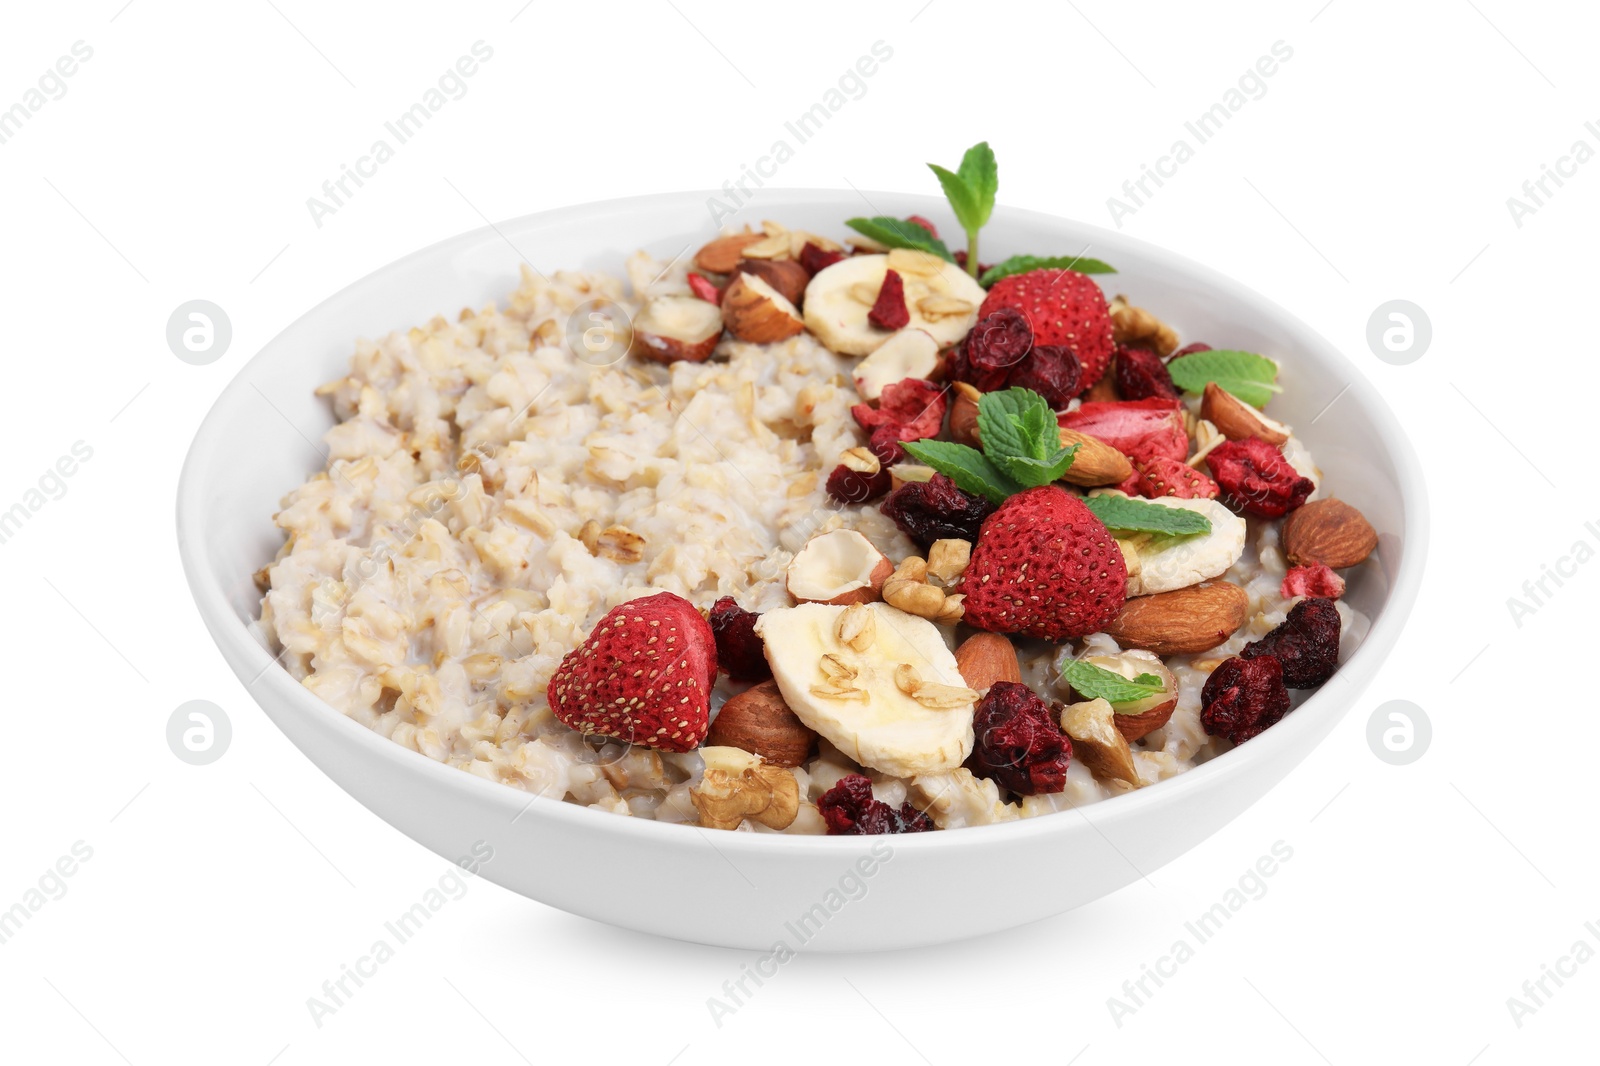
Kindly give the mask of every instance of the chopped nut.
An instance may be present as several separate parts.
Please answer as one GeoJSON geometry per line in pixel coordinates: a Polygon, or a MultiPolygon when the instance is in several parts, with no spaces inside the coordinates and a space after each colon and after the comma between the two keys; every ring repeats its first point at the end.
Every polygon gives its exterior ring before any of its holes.
{"type": "Polygon", "coordinates": [[[840,455],[840,464],[849,469],[870,476],[878,474],[881,468],[880,462],[870,449],[858,446],[848,449],[840,455]]]}
{"type": "Polygon", "coordinates": [[[742,253],[745,258],[756,259],[781,259],[789,257],[791,253],[791,238],[787,229],[779,224],[770,221],[762,223],[765,238],[744,248],[742,253]]]}
{"type": "Polygon", "coordinates": [[[940,274],[945,262],[939,256],[913,249],[891,249],[887,256],[887,267],[905,275],[932,277],[940,274]]]}
{"type": "Polygon", "coordinates": [[[1073,754],[1086,765],[1098,780],[1111,780],[1138,787],[1140,782],[1127,739],[1117,727],[1112,705],[1104,699],[1097,699],[1070,705],[1062,712],[1061,727],[1073,740],[1073,754]]]}
{"type": "Polygon", "coordinates": [[[934,542],[930,549],[927,564],[927,574],[945,586],[953,584],[965,571],[969,564],[972,545],[968,541],[960,539],[942,539],[934,542]]]}
{"type": "Polygon", "coordinates": [[[819,666],[823,674],[831,680],[853,680],[859,675],[856,668],[846,663],[835,654],[826,654],[820,659],[819,666]]]}
{"type": "Polygon", "coordinates": [[[861,604],[848,606],[841,614],[835,628],[835,633],[840,642],[858,652],[865,652],[872,646],[876,637],[876,614],[868,607],[861,604]]]}
{"type": "Polygon", "coordinates": [[[883,599],[891,605],[910,614],[943,624],[955,624],[964,614],[964,596],[947,596],[942,589],[927,582],[928,564],[922,557],[912,556],[906,558],[884,583],[882,591],[883,599]]]}
{"type": "Polygon", "coordinates": [[[917,309],[924,318],[934,320],[946,317],[967,315],[976,310],[971,302],[956,297],[938,294],[934,294],[923,297],[917,301],[917,309]]]}
{"type": "Polygon", "coordinates": [[[734,747],[711,746],[700,749],[705,769],[701,782],[690,789],[690,799],[704,827],[728,830],[735,829],[748,817],[776,831],[788,828],[795,820],[800,806],[798,782],[793,773],[782,767],[768,765],[759,757],[734,747]]]}
{"type": "Polygon", "coordinates": [[[1147,310],[1130,305],[1124,296],[1116,295],[1107,307],[1113,322],[1115,343],[1150,348],[1163,358],[1169,355],[1179,346],[1177,333],[1147,310]]]}
{"type": "Polygon", "coordinates": [[[901,663],[896,666],[894,677],[898,689],[929,709],[946,710],[972,706],[979,699],[979,694],[969,688],[922,680],[913,666],[907,663],[901,663]]]}

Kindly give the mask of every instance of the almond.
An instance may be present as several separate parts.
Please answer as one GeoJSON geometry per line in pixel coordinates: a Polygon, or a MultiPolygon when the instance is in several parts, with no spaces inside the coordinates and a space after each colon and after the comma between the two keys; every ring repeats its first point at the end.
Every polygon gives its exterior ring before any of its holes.
{"type": "Polygon", "coordinates": [[[735,268],[737,272],[750,274],[760,278],[797,308],[801,305],[804,292],[811,277],[800,264],[792,260],[754,259],[747,258],[740,261],[735,268]]]}
{"type": "Polygon", "coordinates": [[[710,746],[730,746],[758,755],[770,764],[785,767],[799,766],[806,762],[816,742],[817,734],[794,715],[783,698],[775,681],[768,680],[732,697],[725,703],[712,723],[704,744],[710,746]]]}
{"type": "Polygon", "coordinates": [[[1072,462],[1062,478],[1065,482],[1083,487],[1090,487],[1119,484],[1127,479],[1133,472],[1129,459],[1114,447],[1094,437],[1071,429],[1060,428],[1060,435],[1063,446],[1080,445],[1072,462]]]}
{"type": "Polygon", "coordinates": [[[740,273],[730,283],[723,296],[722,313],[726,327],[737,339],[754,343],[770,343],[796,336],[805,328],[794,305],[762,278],[748,273],[740,273]]]}
{"type": "Polygon", "coordinates": [[[1240,628],[1248,618],[1249,604],[1247,593],[1239,586],[1223,581],[1208,581],[1181,589],[1128,599],[1117,618],[1104,631],[1122,646],[1147,650],[1162,655],[1197,653],[1220,645],[1240,628]]]}
{"type": "Polygon", "coordinates": [[[1020,683],[1022,679],[1018,655],[1010,639],[1002,634],[981,632],[968,638],[955,651],[957,666],[968,687],[981,693],[986,692],[997,681],[1020,683]]]}
{"type": "Polygon", "coordinates": [[[979,447],[977,424],[978,404],[982,394],[978,389],[966,382],[955,382],[952,387],[954,395],[949,414],[948,432],[952,441],[972,447],[979,447]]]}
{"type": "Polygon", "coordinates": [[[702,271],[719,274],[728,274],[733,272],[742,258],[744,249],[765,239],[763,234],[747,232],[720,237],[709,242],[696,253],[695,266],[702,271]]]}
{"type": "Polygon", "coordinates": [[[1287,427],[1267,417],[1213,382],[1208,382],[1204,391],[1200,413],[1202,418],[1210,422],[1229,440],[1239,440],[1254,437],[1274,445],[1280,445],[1287,441],[1289,436],[1287,427]]]}
{"type": "Polygon", "coordinates": [[[1138,788],[1140,781],[1128,740],[1117,728],[1112,707],[1104,698],[1070,705],[1061,714],[1061,727],[1072,740],[1073,756],[1086,765],[1097,780],[1116,781],[1138,788]]]}
{"type": "Polygon", "coordinates": [[[1283,524],[1282,539],[1285,555],[1292,566],[1320,563],[1336,570],[1354,566],[1365,560],[1377,546],[1377,533],[1359,510],[1341,500],[1330,498],[1310,502],[1290,513],[1283,524]]]}

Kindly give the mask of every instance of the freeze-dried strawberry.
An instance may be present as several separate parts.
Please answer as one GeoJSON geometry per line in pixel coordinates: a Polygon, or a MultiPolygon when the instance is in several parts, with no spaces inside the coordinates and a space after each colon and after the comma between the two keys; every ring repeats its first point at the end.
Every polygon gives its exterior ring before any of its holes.
{"type": "Polygon", "coordinates": [[[879,329],[891,331],[900,329],[909,324],[910,317],[904,293],[903,279],[897,271],[888,270],[868,316],[869,323],[879,329]]]}
{"type": "Polygon", "coordinates": [[[906,217],[905,221],[921,227],[934,239],[938,239],[939,235],[938,231],[934,224],[923,216],[915,215],[906,217]]]}
{"type": "Polygon", "coordinates": [[[1034,337],[1026,315],[1013,308],[1002,308],[994,313],[979,319],[968,334],[964,343],[967,358],[971,366],[979,370],[1001,370],[1015,366],[1022,361],[1033,347],[1034,337]]]}
{"type": "Polygon", "coordinates": [[[876,409],[865,403],[854,405],[850,410],[860,426],[876,439],[880,430],[890,426],[895,430],[894,439],[901,441],[918,440],[936,436],[942,426],[946,405],[944,391],[940,386],[919,378],[907,378],[883,388],[876,409]]]}
{"type": "Polygon", "coordinates": [[[963,492],[944,474],[936,474],[927,482],[907,482],[892,492],[880,505],[881,512],[893,521],[909,537],[925,549],[940,539],[977,540],[982,523],[996,508],[986,499],[963,492]]]}
{"type": "Polygon", "coordinates": [[[1269,656],[1279,661],[1284,685],[1298,689],[1318,687],[1337,670],[1342,623],[1333,599],[1309,598],[1301,601],[1289,611],[1285,621],[1261,638],[1245,647],[1240,655],[1247,661],[1269,656]]]}
{"type": "Polygon", "coordinates": [[[802,248],[797,260],[807,272],[813,276],[829,266],[841,261],[846,257],[841,252],[825,250],[813,242],[808,241],[802,248]]]}
{"type": "Polygon", "coordinates": [[[583,643],[564,657],[547,685],[547,700],[556,718],[579,733],[609,737],[666,751],[684,753],[699,746],[709,727],[709,694],[718,672],[717,647],[709,623],[690,602],[668,591],[622,603],[604,616],[583,643]]]}
{"type": "Polygon", "coordinates": [[[1240,744],[1256,736],[1283,718],[1290,708],[1290,698],[1284,684],[1282,664],[1269,654],[1252,659],[1231,657],[1218,666],[1207,679],[1202,691],[1201,721],[1208,734],[1223,736],[1235,744],[1240,744]]]}
{"type": "Polygon", "coordinates": [[[759,615],[741,608],[732,596],[723,596],[715,602],[706,618],[715,639],[719,667],[732,679],[739,681],[758,681],[771,677],[770,667],[764,655],[764,643],[753,629],[759,615]]]}
{"type": "Polygon", "coordinates": [[[1107,530],[1082,501],[1054,484],[1029,489],[1008,498],[982,525],[968,565],[955,591],[966,594],[964,622],[992,632],[1024,634],[1057,643],[1096,632],[1116,617],[1124,603],[1127,579],[1125,556],[1107,530]]]}
{"type": "Polygon", "coordinates": [[[1019,795],[1058,793],[1064,789],[1072,751],[1070,741],[1061,731],[1051,706],[1024,684],[996,680],[976,706],[974,717],[975,746],[965,765],[974,775],[994,780],[999,786],[1019,795]]]}
{"type": "Polygon", "coordinates": [[[898,811],[873,796],[871,779],[858,773],[844,776],[818,799],[817,807],[825,821],[827,835],[868,835],[925,832],[936,828],[930,817],[904,802],[898,811]]]}
{"type": "Polygon", "coordinates": [[[1091,435],[1119,450],[1131,460],[1144,461],[1163,456],[1182,463],[1188,453],[1188,435],[1181,401],[1160,397],[1134,401],[1097,401],[1084,403],[1078,409],[1058,416],[1060,426],[1091,435]]]}
{"type": "Polygon", "coordinates": [[[690,272],[687,277],[688,286],[693,294],[701,299],[713,304],[720,304],[722,291],[706,277],[694,272],[690,272]]]}
{"type": "Polygon", "coordinates": [[[1036,345],[1009,376],[1007,386],[1030,389],[1043,397],[1053,410],[1064,408],[1080,392],[1081,367],[1076,356],[1065,347],[1050,345],[1036,345]]]}
{"type": "Polygon", "coordinates": [[[1121,346],[1117,351],[1115,363],[1115,381],[1119,396],[1125,400],[1137,400],[1155,397],[1178,399],[1180,395],[1162,359],[1150,350],[1121,346]]]}
{"type": "Polygon", "coordinates": [[[1277,446],[1253,437],[1221,443],[1207,454],[1206,462],[1222,493],[1221,499],[1231,510],[1269,519],[1278,518],[1304,504],[1315,487],[1311,480],[1301,475],[1288,461],[1277,446]]]}
{"type": "Polygon", "coordinates": [[[1114,348],[1112,323],[1104,294],[1092,278],[1075,271],[1045,268],[1003,278],[992,286],[979,311],[980,319],[1002,308],[1021,310],[1029,319],[1036,344],[1067,347],[1075,355],[1082,367],[1080,387],[1085,389],[1096,383],[1108,368],[1114,348]]]}
{"type": "Polygon", "coordinates": [[[867,474],[840,463],[830,474],[826,482],[826,490],[832,499],[843,505],[860,505],[882,496],[890,490],[892,482],[888,469],[881,466],[877,473],[867,474]]]}
{"type": "Polygon", "coordinates": [[[1166,496],[1185,499],[1202,498],[1215,500],[1221,489],[1212,479],[1185,463],[1163,456],[1158,456],[1145,461],[1134,463],[1134,492],[1129,494],[1153,499],[1166,496]]]}
{"type": "Polygon", "coordinates": [[[1289,570],[1281,584],[1280,591],[1285,598],[1302,597],[1316,597],[1336,599],[1342,596],[1346,587],[1344,579],[1324,563],[1296,566],[1289,570]]]}

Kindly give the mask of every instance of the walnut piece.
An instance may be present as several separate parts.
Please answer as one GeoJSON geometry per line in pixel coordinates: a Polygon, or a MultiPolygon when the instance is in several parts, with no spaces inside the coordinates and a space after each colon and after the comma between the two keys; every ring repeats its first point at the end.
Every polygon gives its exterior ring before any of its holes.
{"type": "Polygon", "coordinates": [[[699,815],[700,824],[708,828],[734,830],[747,818],[775,830],[787,829],[794,821],[799,809],[798,781],[788,769],[766,764],[760,757],[733,747],[711,746],[700,749],[706,767],[701,782],[690,789],[690,800],[699,815]]]}

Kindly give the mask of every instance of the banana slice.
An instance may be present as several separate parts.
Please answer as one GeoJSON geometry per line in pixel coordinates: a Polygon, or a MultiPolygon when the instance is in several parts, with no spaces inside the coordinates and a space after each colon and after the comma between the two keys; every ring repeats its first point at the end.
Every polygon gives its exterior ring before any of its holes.
{"type": "Polygon", "coordinates": [[[848,606],[809,603],[763,612],[755,626],[785,703],[799,719],[864,767],[903,777],[953,770],[970,754],[974,741],[972,721],[977,694],[966,687],[953,655],[935,624],[880,602],[848,606]]]}
{"type": "Polygon", "coordinates": [[[962,340],[976,321],[977,313],[986,295],[985,290],[959,267],[931,254],[896,248],[886,254],[853,256],[826,268],[813,277],[806,290],[804,302],[804,324],[829,349],[839,354],[861,356],[870,354],[895,334],[878,328],[867,319],[887,271],[894,268],[903,280],[910,320],[908,327],[928,332],[941,350],[962,340]]]}
{"type": "Polygon", "coordinates": [[[878,400],[884,388],[908,378],[927,378],[937,366],[939,345],[928,333],[920,329],[908,327],[889,336],[887,340],[854,366],[853,380],[859,396],[867,400],[878,400]]]}
{"type": "Polygon", "coordinates": [[[1162,497],[1145,501],[1157,505],[1196,511],[1205,515],[1213,525],[1210,533],[1183,537],[1143,534],[1120,538],[1137,552],[1139,566],[1130,568],[1126,594],[1131,597],[1173,591],[1222,575],[1236,563],[1243,553],[1246,537],[1246,522],[1215,500],[1162,497]]]}

